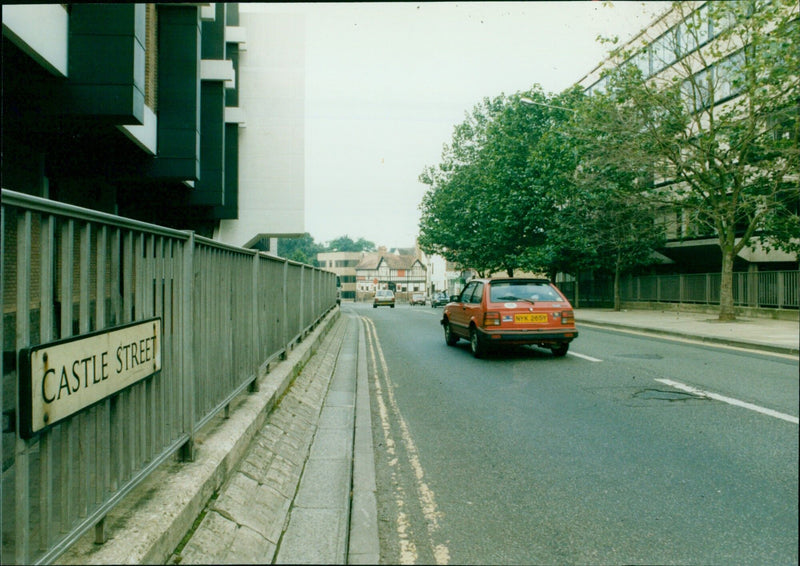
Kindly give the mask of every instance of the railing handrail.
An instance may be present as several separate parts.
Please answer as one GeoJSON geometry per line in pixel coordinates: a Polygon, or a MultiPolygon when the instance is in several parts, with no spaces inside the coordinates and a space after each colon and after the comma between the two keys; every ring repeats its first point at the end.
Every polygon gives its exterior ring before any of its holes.
{"type": "MultiPolygon", "coordinates": [[[[38,428],[30,440],[15,433],[11,442],[0,437],[0,453],[8,473],[3,473],[3,513],[0,523],[3,563],[49,563],[94,525],[163,462],[178,451],[184,459],[192,459],[194,435],[238,395],[250,390],[266,365],[304,338],[337,302],[334,272],[177,230],[2,189],[2,251],[4,312],[2,337],[5,350],[23,350],[69,338],[76,340],[145,319],[161,319],[161,370],[52,425],[38,428]]],[[[19,365],[2,358],[3,390],[17,392],[13,399],[0,393],[4,414],[14,414],[9,424],[16,425],[20,416],[19,365]]]]}
{"type": "Polygon", "coordinates": [[[155,234],[186,240],[189,238],[189,231],[173,229],[145,222],[114,215],[110,213],[84,208],[79,206],[38,197],[2,188],[1,195],[3,205],[27,209],[32,211],[69,217],[78,220],[106,223],[118,227],[151,232],[155,234]]]}

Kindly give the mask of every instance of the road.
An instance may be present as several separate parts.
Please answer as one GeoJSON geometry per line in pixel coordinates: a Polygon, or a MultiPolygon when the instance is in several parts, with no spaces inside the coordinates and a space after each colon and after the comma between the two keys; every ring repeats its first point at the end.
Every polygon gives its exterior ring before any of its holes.
{"type": "Polygon", "coordinates": [[[343,308],[358,315],[367,337],[378,493],[382,563],[614,564],[627,563],[732,564],[797,564],[798,555],[798,363],[796,359],[584,327],[565,358],[556,358],[548,351],[529,347],[477,360],[470,356],[466,341],[447,348],[439,324],[441,308],[398,306],[392,309],[350,303],[343,308]]]}

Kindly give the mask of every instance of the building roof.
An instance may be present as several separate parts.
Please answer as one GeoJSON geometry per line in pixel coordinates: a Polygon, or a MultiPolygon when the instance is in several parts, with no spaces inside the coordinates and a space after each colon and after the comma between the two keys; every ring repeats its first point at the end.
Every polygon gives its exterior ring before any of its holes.
{"type": "Polygon", "coordinates": [[[400,255],[388,253],[376,252],[365,254],[360,263],[356,266],[356,270],[374,270],[378,268],[382,259],[391,269],[411,269],[418,260],[414,255],[400,255]]]}

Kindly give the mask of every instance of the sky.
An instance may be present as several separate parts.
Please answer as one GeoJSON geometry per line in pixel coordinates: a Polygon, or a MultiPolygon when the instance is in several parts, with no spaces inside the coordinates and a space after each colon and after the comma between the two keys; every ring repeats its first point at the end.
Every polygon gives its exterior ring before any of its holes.
{"type": "Polygon", "coordinates": [[[357,2],[265,5],[264,11],[305,14],[305,148],[305,230],[320,244],[345,235],[355,240],[362,238],[385,247],[413,247],[418,233],[419,206],[428,187],[417,180],[425,167],[440,164],[443,146],[451,141],[453,130],[483,98],[519,92],[540,84],[546,93],[557,93],[577,82],[605,58],[609,48],[596,40],[600,36],[629,40],[669,6],[667,2],[577,0],[564,2],[357,2]]]}

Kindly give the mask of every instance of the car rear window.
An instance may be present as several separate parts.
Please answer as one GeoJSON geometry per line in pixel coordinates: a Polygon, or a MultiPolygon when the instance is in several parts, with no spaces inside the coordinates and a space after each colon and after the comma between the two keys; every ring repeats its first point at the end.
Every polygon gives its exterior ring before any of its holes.
{"type": "Polygon", "coordinates": [[[551,302],[564,300],[549,283],[525,282],[493,282],[491,285],[490,298],[491,302],[498,302],[518,300],[535,301],[547,301],[551,302]]]}

